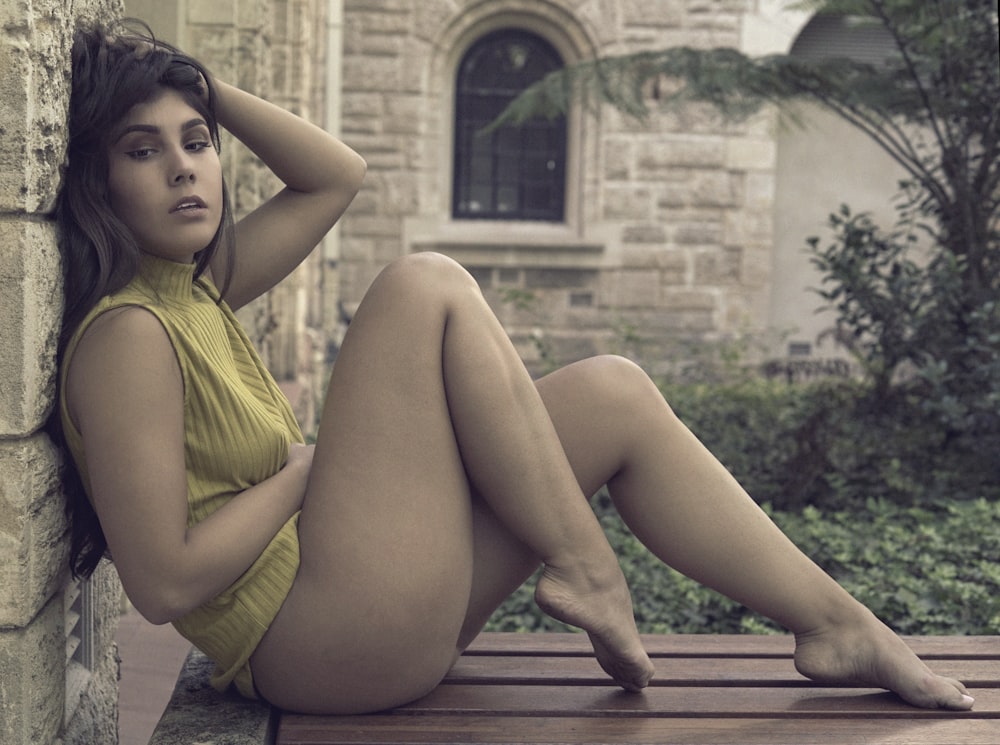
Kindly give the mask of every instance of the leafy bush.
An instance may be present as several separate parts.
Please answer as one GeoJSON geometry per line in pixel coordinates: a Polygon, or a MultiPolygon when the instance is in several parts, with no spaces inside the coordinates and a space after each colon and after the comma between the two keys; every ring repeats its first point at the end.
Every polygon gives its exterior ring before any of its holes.
{"type": "Polygon", "coordinates": [[[848,380],[834,380],[808,385],[793,385],[757,379],[730,386],[666,386],[665,396],[679,416],[727,467],[758,502],[771,502],[778,510],[797,509],[810,504],[828,509],[863,505],[872,497],[907,504],[919,504],[946,499],[1000,498],[1000,424],[1000,420],[979,426],[975,436],[959,436],[922,411],[926,399],[900,397],[873,408],[871,385],[848,380]]]}
{"type": "MultiPolygon", "coordinates": [[[[983,526],[995,526],[1000,520],[1000,503],[979,499],[963,502],[909,508],[883,500],[870,500],[862,509],[829,511],[810,506],[799,512],[767,511],[791,539],[856,597],[898,632],[909,634],[1000,634],[1000,534],[983,526]]],[[[633,595],[639,631],[653,633],[766,633],[781,630],[770,621],[664,566],[630,534],[618,517],[605,494],[596,499],[595,508],[619,556],[633,595]]],[[[532,602],[534,583],[530,581],[509,599],[492,618],[488,630],[513,631],[568,630],[565,626],[543,615],[532,602]]]]}
{"type": "Polygon", "coordinates": [[[917,223],[926,207],[913,195],[899,210],[901,219],[891,233],[882,232],[865,214],[855,215],[845,206],[829,219],[835,232],[833,243],[820,249],[817,239],[811,239],[813,261],[824,275],[821,295],[838,315],[839,339],[844,342],[864,369],[868,389],[859,395],[859,403],[871,413],[906,419],[911,426],[936,436],[953,450],[966,452],[970,459],[993,460],[1000,444],[1000,283],[996,269],[1000,248],[995,235],[976,250],[959,251],[960,244],[937,243],[917,252],[917,231],[930,229],[917,223]]]}

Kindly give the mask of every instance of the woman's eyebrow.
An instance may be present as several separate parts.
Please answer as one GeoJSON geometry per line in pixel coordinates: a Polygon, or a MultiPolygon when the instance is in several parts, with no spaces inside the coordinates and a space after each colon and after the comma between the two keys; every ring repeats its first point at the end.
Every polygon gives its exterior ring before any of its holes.
{"type": "MultiPolygon", "coordinates": [[[[128,134],[135,132],[139,132],[153,134],[157,135],[161,133],[161,128],[157,126],[148,124],[132,124],[123,128],[114,141],[119,141],[128,134]]],[[[198,117],[189,120],[183,123],[180,128],[182,133],[199,126],[208,126],[204,119],[198,117]]]]}

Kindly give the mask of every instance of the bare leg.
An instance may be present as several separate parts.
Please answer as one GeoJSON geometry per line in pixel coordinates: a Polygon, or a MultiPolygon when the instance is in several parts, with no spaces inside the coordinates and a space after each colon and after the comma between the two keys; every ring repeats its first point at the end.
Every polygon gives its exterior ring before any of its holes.
{"type": "Polygon", "coordinates": [[[619,358],[603,358],[576,364],[543,379],[538,385],[568,456],[586,491],[599,486],[594,480],[603,473],[619,511],[637,536],[665,563],[788,627],[797,637],[796,665],[803,674],[820,681],[882,687],[897,691],[906,701],[921,707],[969,708],[972,703],[961,684],[932,674],[896,636],[793,545],[747,495],[727,471],[675,417],[652,382],[638,368],[619,358]]]}
{"type": "Polygon", "coordinates": [[[477,491],[506,529],[548,565],[537,598],[549,612],[590,632],[601,663],[624,686],[636,688],[646,684],[653,668],[640,644],[624,579],[613,553],[582,494],[537,391],[470,276],[449,259],[416,254],[391,265],[378,277],[353,322],[333,372],[300,524],[301,565],[294,586],[252,660],[256,681],[264,695],[280,706],[306,711],[343,712],[380,709],[412,699],[433,687],[451,665],[472,597],[475,534],[490,531],[473,494],[477,491]]]}
{"type": "Polygon", "coordinates": [[[789,543],[676,418],[641,371],[619,359],[599,359],[576,365],[542,380],[537,387],[552,424],[547,424],[495,321],[482,322],[483,301],[449,262],[415,257],[380,278],[353,325],[333,378],[308,496],[301,520],[302,568],[287,602],[252,660],[259,686],[275,703],[299,710],[341,712],[383,708],[413,698],[433,686],[503,597],[530,571],[538,555],[550,561],[538,600],[557,615],[590,631],[602,663],[616,677],[641,681],[649,662],[636,647],[631,617],[600,615],[611,600],[628,598],[619,574],[609,570],[606,541],[593,532],[593,516],[578,512],[583,496],[608,480],[620,509],[640,537],[666,562],[789,626],[798,636],[797,664],[806,674],[819,679],[891,688],[916,705],[967,708],[960,684],[933,675],[889,632],[789,543]],[[542,463],[539,471],[516,445],[520,436],[542,463]],[[573,555],[571,533],[587,544],[586,556],[573,555]],[[566,456],[551,449],[553,424],[566,456]],[[511,441],[497,442],[498,433],[512,427],[511,441]],[[553,532],[531,522],[544,515],[553,532]],[[502,416],[504,407],[517,407],[518,416],[502,416]],[[463,407],[477,399],[489,410],[463,407]],[[468,477],[486,496],[477,498],[468,477]],[[513,471],[496,467],[518,462],[513,471]],[[574,475],[581,487],[566,483],[574,475]]]}

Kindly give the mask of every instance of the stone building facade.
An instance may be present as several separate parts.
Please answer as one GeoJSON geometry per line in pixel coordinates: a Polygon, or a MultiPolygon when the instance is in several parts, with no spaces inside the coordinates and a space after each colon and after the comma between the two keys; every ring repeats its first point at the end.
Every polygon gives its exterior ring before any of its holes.
{"type": "Polygon", "coordinates": [[[811,346],[828,319],[813,315],[819,300],[804,289],[814,278],[802,251],[807,237],[821,231],[828,213],[866,191],[876,198],[860,200],[864,208],[881,207],[893,190],[898,169],[885,166],[889,159],[841,125],[828,121],[827,153],[810,158],[809,135],[784,126],[775,110],[766,111],[741,124],[724,123],[710,110],[694,106],[680,115],[654,115],[640,122],[608,108],[571,110],[566,123],[565,208],[562,220],[461,219],[454,216],[452,194],[456,178],[456,81],[464,55],[478,41],[502,29],[531,32],[554,48],[564,63],[673,46],[734,47],[750,54],[787,53],[810,16],[777,0],[386,0],[345,2],[342,124],[345,138],[369,160],[367,183],[345,220],[340,260],[342,306],[349,317],[378,269],[393,258],[413,251],[436,250],[454,257],[473,272],[533,372],[599,352],[627,353],[653,373],[674,369],[692,345],[756,335],[765,355],[785,355],[790,337],[811,346]],[[779,156],[785,142],[806,143],[807,160],[779,156]],[[873,182],[853,177],[848,170],[859,162],[872,165],[873,182]]]}
{"type": "Polygon", "coordinates": [[[526,361],[535,369],[601,352],[626,352],[653,369],[670,355],[670,346],[689,339],[719,339],[746,328],[761,331],[768,325],[776,170],[776,118],[771,111],[738,125],[724,123],[710,111],[694,108],[682,116],[655,115],[643,123],[628,119],[609,109],[572,111],[568,118],[564,218],[556,221],[455,219],[452,210],[455,80],[462,56],[477,40],[500,29],[522,29],[545,39],[568,65],[587,58],[681,45],[785,52],[797,20],[748,0],[633,0],[617,3],[588,0],[396,0],[376,3],[346,2],[343,99],[345,138],[369,159],[367,185],[345,220],[341,258],[341,298],[349,314],[380,267],[396,256],[420,250],[442,251],[473,271],[526,361]]]}

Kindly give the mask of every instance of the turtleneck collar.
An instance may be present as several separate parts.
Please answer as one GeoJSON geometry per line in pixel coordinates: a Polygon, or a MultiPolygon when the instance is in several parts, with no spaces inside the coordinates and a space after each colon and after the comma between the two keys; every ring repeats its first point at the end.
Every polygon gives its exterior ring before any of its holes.
{"type": "Polygon", "coordinates": [[[195,268],[195,263],[180,263],[147,254],[143,254],[140,260],[139,276],[161,297],[179,300],[191,299],[192,295],[192,286],[195,268]]]}

